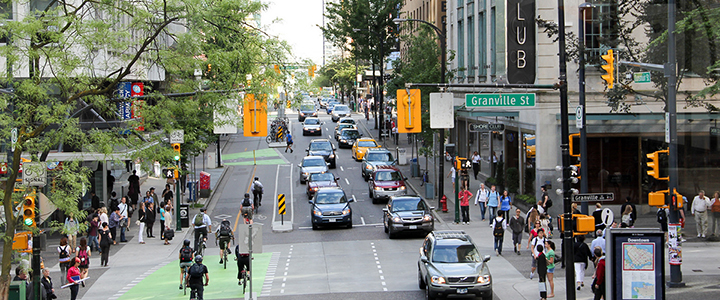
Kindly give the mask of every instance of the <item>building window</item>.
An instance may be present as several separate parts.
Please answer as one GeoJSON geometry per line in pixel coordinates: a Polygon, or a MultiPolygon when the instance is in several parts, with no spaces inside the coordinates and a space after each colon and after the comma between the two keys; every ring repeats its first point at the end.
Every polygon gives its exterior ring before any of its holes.
{"type": "Polygon", "coordinates": [[[464,57],[465,50],[463,21],[461,19],[458,23],[458,46],[457,50],[458,64],[458,82],[461,83],[464,81],[465,60],[464,57]]]}
{"type": "Polygon", "coordinates": [[[617,1],[599,0],[593,0],[593,9],[588,9],[584,12],[585,26],[585,35],[586,59],[589,64],[597,64],[600,60],[600,55],[604,53],[608,49],[615,45],[618,37],[617,29],[618,19],[618,6],[617,1]]]}
{"type": "Polygon", "coordinates": [[[479,67],[478,76],[487,76],[487,72],[486,65],[487,65],[486,56],[487,51],[486,50],[486,15],[484,11],[479,13],[478,20],[478,39],[479,67]]]}
{"type": "Polygon", "coordinates": [[[495,76],[496,74],[496,65],[498,64],[494,63],[497,61],[496,56],[496,34],[494,29],[497,28],[496,25],[496,10],[494,6],[492,9],[491,7],[491,26],[490,43],[491,61],[492,61],[491,65],[490,76],[495,76]]]}
{"type": "Polygon", "coordinates": [[[467,62],[468,70],[468,78],[470,83],[475,81],[475,71],[476,67],[475,62],[475,51],[474,42],[475,40],[473,19],[471,15],[467,20],[467,33],[468,39],[467,44],[468,64],[467,62]]]}

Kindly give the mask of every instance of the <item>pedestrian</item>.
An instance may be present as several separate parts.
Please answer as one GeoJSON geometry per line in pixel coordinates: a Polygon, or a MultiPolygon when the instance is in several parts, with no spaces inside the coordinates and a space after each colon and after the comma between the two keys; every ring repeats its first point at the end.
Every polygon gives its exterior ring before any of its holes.
{"type": "Polygon", "coordinates": [[[668,239],[667,240],[668,228],[668,212],[667,208],[664,208],[660,207],[657,212],[656,217],[662,231],[665,232],[666,237],[665,238],[666,242],[668,239]]]}
{"type": "MultiPolygon", "coordinates": [[[[162,202],[159,206],[159,215],[160,239],[165,239],[164,236],[164,232],[166,228],[165,225],[165,204],[164,206],[162,202]]],[[[167,240],[166,243],[167,245],[167,240]]]]}
{"type": "Polygon", "coordinates": [[[80,260],[78,257],[70,261],[70,266],[67,272],[66,277],[67,282],[72,285],[69,286],[71,293],[70,300],[77,300],[77,295],[79,291],[79,284],[78,282],[81,278],[81,273],[78,267],[80,260]]]}
{"type": "MultiPolygon", "coordinates": [[[[103,223],[107,223],[109,224],[108,208],[106,207],[104,207],[99,210],[99,217],[98,221],[100,225],[103,223]]],[[[114,211],[114,210],[115,209],[111,210],[114,211]]]]}
{"type": "Polygon", "coordinates": [[[19,282],[25,286],[26,295],[25,293],[25,295],[27,300],[29,300],[34,299],[33,290],[31,282],[28,276],[28,273],[26,269],[22,266],[18,266],[15,270],[15,276],[12,280],[12,281],[19,282]]]}
{"type": "MultiPolygon", "coordinates": [[[[137,170],[133,170],[131,175],[128,178],[129,185],[128,190],[128,194],[130,198],[133,209],[136,209],[139,198],[140,190],[139,176],[137,176],[136,171],[137,170]]],[[[110,209],[114,210],[114,208],[110,209]]]]}
{"type": "Polygon", "coordinates": [[[154,238],[153,231],[153,227],[156,217],[156,215],[154,209],[154,202],[153,204],[152,202],[147,204],[145,211],[145,221],[146,237],[149,238],[154,238]]]}
{"type": "Polygon", "coordinates": [[[202,264],[204,258],[198,254],[195,258],[195,263],[190,268],[188,272],[188,286],[191,288],[190,299],[203,300],[204,286],[207,286],[209,282],[208,270],[206,266],[202,264]],[[203,284],[203,277],[205,278],[203,284]]]}
{"type": "Polygon", "coordinates": [[[451,177],[451,179],[453,190],[455,190],[456,173],[456,169],[454,163],[453,165],[452,163],[450,172],[446,175],[446,178],[451,177]]]}
{"type": "Polygon", "coordinates": [[[103,222],[101,225],[102,227],[98,232],[100,248],[101,248],[101,266],[107,267],[110,246],[112,245],[111,238],[112,240],[112,234],[110,230],[107,222],[103,222]]]}
{"type": "MultiPolygon", "coordinates": [[[[486,220],[485,219],[485,214],[487,207],[487,203],[488,199],[489,191],[484,184],[485,183],[481,183],[479,188],[476,194],[475,203],[476,207],[479,204],[481,213],[482,221],[486,220]]],[[[489,216],[490,219],[493,216],[489,216]]]]}
{"type": "Polygon", "coordinates": [[[42,274],[43,276],[41,280],[41,285],[42,299],[45,300],[50,300],[58,298],[56,297],[55,292],[53,287],[52,278],[50,277],[50,273],[48,269],[42,269],[42,274]]]}
{"type": "MultiPolygon", "coordinates": [[[[69,246],[67,237],[61,237],[60,244],[57,249],[59,256],[59,264],[61,273],[63,274],[67,273],[67,269],[68,269],[71,258],[70,254],[75,250],[69,246]]],[[[65,284],[64,278],[61,278],[61,283],[65,284]]]]}
{"type": "Polygon", "coordinates": [[[707,228],[708,224],[707,213],[708,208],[710,208],[710,198],[706,197],[704,191],[700,189],[699,193],[693,200],[691,208],[691,213],[695,218],[697,230],[697,237],[702,238],[706,237],[707,228]]]}
{"type": "Polygon", "coordinates": [[[554,298],[554,275],[556,255],[555,252],[555,245],[553,241],[547,240],[545,244],[545,250],[546,250],[545,254],[547,262],[547,276],[548,282],[550,289],[550,293],[547,298],[554,298]]]}
{"type": "Polygon", "coordinates": [[[621,228],[629,228],[632,221],[631,215],[632,211],[633,210],[631,206],[628,205],[627,207],[626,205],[622,213],[621,220],[621,228]]]}
{"type": "Polygon", "coordinates": [[[108,205],[105,207],[109,207],[109,208],[114,211],[114,209],[113,208],[120,204],[120,199],[114,191],[111,194],[108,205]]]}
{"type": "Polygon", "coordinates": [[[285,153],[286,151],[286,154],[289,149],[291,153],[293,153],[293,149],[292,148],[293,142],[292,135],[288,132],[286,136],[286,146],[285,153]]]}
{"type": "Polygon", "coordinates": [[[399,132],[396,124],[393,122],[392,132],[394,139],[395,145],[398,145],[399,141],[399,132]]]}
{"type": "Polygon", "coordinates": [[[90,247],[96,251],[99,250],[99,246],[97,232],[100,224],[99,221],[99,217],[96,213],[92,218],[89,223],[88,230],[88,240],[90,247]]]}
{"type": "Polygon", "coordinates": [[[478,174],[480,171],[480,165],[481,157],[476,150],[474,152],[471,158],[473,171],[475,180],[479,179],[478,178],[478,174]]]}
{"type": "Polygon", "coordinates": [[[512,199],[509,195],[508,191],[504,189],[503,194],[500,198],[500,210],[503,214],[503,218],[507,219],[510,217],[509,212],[512,206],[512,199]]]}
{"type": "Polygon", "coordinates": [[[159,198],[155,192],[155,189],[156,188],[152,187],[149,189],[150,195],[153,199],[156,204],[160,203],[159,200],[159,198]]]}
{"type": "Polygon", "coordinates": [[[601,230],[605,229],[606,225],[605,225],[603,220],[602,219],[602,204],[599,202],[595,203],[596,209],[592,214],[593,218],[594,216],[595,224],[595,229],[601,229],[601,230]]]}
{"type": "Polygon", "coordinates": [[[165,188],[162,193],[163,200],[166,202],[167,202],[173,199],[174,198],[174,194],[168,183],[167,185],[166,183],[165,188]]]}
{"type": "Polygon", "coordinates": [[[597,248],[601,249],[601,253],[605,253],[606,242],[604,236],[603,232],[601,230],[597,230],[596,233],[596,237],[592,242],[590,248],[593,252],[593,254],[596,248],[597,248]]]}
{"type": "Polygon", "coordinates": [[[141,202],[138,211],[139,214],[136,223],[139,227],[138,236],[138,240],[139,244],[145,244],[143,237],[144,233],[145,225],[145,211],[146,213],[145,203],[141,202]]]}
{"type": "MultiPolygon", "coordinates": [[[[78,267],[81,273],[81,278],[86,278],[88,275],[89,264],[91,255],[91,248],[87,245],[87,241],[85,238],[81,238],[79,247],[76,248],[77,257],[80,261],[78,267]]],[[[85,286],[84,281],[82,284],[83,288],[85,286]]]]}
{"type": "Polygon", "coordinates": [[[540,222],[539,214],[537,210],[537,205],[533,205],[528,211],[526,215],[526,222],[528,230],[525,230],[532,234],[531,235],[530,239],[531,238],[535,237],[537,235],[536,230],[534,234],[532,231],[534,229],[540,228],[541,223],[540,222]]]}
{"type": "Polygon", "coordinates": [[[65,220],[63,228],[63,233],[67,236],[68,240],[68,244],[70,245],[71,249],[75,249],[76,246],[78,229],[79,229],[77,221],[74,218],[72,214],[70,214],[65,220]]]}
{"type": "Polygon", "coordinates": [[[539,289],[540,295],[541,300],[547,299],[547,290],[546,279],[548,271],[548,262],[546,256],[543,252],[544,248],[543,244],[539,244],[535,246],[536,250],[536,257],[538,272],[539,289]]]}
{"type": "Polygon", "coordinates": [[[711,199],[710,204],[711,216],[712,218],[710,230],[710,235],[716,238],[720,237],[720,191],[715,191],[713,197],[713,199],[711,199]]]}
{"type": "Polygon", "coordinates": [[[592,259],[592,254],[588,246],[585,242],[585,235],[579,235],[576,239],[574,247],[574,260],[575,276],[576,280],[577,290],[580,290],[584,285],[584,281],[585,271],[588,266],[588,259],[592,259]]]}
{"type": "Polygon", "coordinates": [[[509,223],[510,229],[511,227],[512,235],[513,249],[516,254],[520,255],[520,245],[523,231],[525,227],[524,219],[520,216],[521,212],[521,209],[516,209],[515,214],[510,220],[509,223]]]}
{"type": "Polygon", "coordinates": [[[166,205],[164,209],[164,213],[165,220],[163,232],[163,238],[165,241],[164,245],[169,245],[170,243],[169,241],[174,237],[174,233],[173,229],[172,222],[170,222],[171,218],[170,214],[170,205],[166,205]]]}
{"type": "Polygon", "coordinates": [[[261,205],[262,197],[264,192],[264,188],[263,184],[259,181],[259,177],[255,177],[254,180],[251,185],[251,189],[253,193],[253,202],[255,206],[256,207],[262,206],[261,205]]]}
{"type": "Polygon", "coordinates": [[[117,233],[117,228],[119,227],[122,217],[120,214],[119,206],[118,208],[115,208],[115,210],[110,216],[109,228],[110,228],[112,235],[111,240],[112,238],[113,245],[117,243],[115,238],[117,233]]]}
{"type": "Polygon", "coordinates": [[[632,211],[630,215],[630,220],[629,227],[633,227],[634,223],[637,219],[637,213],[635,204],[631,202],[632,198],[628,196],[625,199],[625,203],[622,204],[621,209],[621,213],[625,211],[626,207],[629,206],[631,207],[632,211]]]}
{"type": "Polygon", "coordinates": [[[151,192],[149,191],[150,190],[146,191],[145,197],[141,200],[146,204],[146,208],[148,208],[148,204],[150,203],[154,203],[155,200],[154,199],[152,196],[151,192]]]}
{"type": "Polygon", "coordinates": [[[127,203],[127,198],[122,196],[121,201],[118,205],[121,217],[122,217],[119,223],[120,233],[120,242],[127,242],[125,234],[129,226],[129,206],[127,203]]]}
{"type": "Polygon", "coordinates": [[[537,236],[531,239],[528,243],[527,249],[531,249],[532,254],[531,257],[531,268],[530,279],[532,279],[536,270],[538,266],[537,263],[537,259],[538,255],[537,248],[538,245],[542,245],[547,241],[544,234],[544,230],[541,228],[537,228],[537,236]]]}
{"type": "Polygon", "coordinates": [[[500,197],[499,193],[496,191],[496,187],[495,185],[491,185],[490,192],[489,190],[487,205],[489,210],[488,217],[493,216],[490,218],[489,224],[491,224],[493,218],[497,215],[497,211],[499,203],[500,197]]]}
{"type": "Polygon", "coordinates": [[[462,183],[461,188],[461,190],[458,195],[460,202],[460,207],[462,218],[462,222],[467,225],[467,223],[468,225],[470,220],[469,215],[469,200],[472,196],[472,193],[466,189],[466,185],[462,183]]]}
{"type": "Polygon", "coordinates": [[[494,249],[496,253],[496,256],[502,255],[502,244],[503,242],[505,229],[507,228],[507,222],[502,211],[498,211],[497,216],[493,220],[492,226],[493,230],[494,242],[494,249]]]}
{"type": "Polygon", "coordinates": [[[541,228],[543,228],[546,233],[547,238],[552,238],[552,231],[550,228],[550,217],[546,213],[539,216],[539,220],[541,224],[541,228]]]}
{"type": "Polygon", "coordinates": [[[595,256],[597,256],[596,268],[593,282],[592,289],[594,293],[594,300],[605,299],[605,256],[598,250],[600,249],[595,249],[595,256]]]}

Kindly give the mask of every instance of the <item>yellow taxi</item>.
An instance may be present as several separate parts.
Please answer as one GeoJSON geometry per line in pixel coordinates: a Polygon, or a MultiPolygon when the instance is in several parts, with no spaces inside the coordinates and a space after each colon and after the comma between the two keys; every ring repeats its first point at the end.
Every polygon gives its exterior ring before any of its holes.
{"type": "Polygon", "coordinates": [[[358,161],[362,160],[366,153],[368,148],[378,148],[382,147],[373,139],[369,138],[361,138],[357,139],[352,148],[352,157],[358,161]]]}

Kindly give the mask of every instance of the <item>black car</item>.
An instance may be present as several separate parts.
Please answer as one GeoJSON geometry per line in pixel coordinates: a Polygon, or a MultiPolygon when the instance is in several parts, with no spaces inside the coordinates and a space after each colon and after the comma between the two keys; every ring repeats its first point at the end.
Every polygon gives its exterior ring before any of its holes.
{"type": "Polygon", "coordinates": [[[432,208],[419,196],[396,196],[390,198],[387,205],[383,210],[383,222],[385,231],[392,240],[399,232],[416,231],[421,231],[427,233],[434,231],[434,219],[432,213],[432,208]]]}
{"type": "Polygon", "coordinates": [[[306,150],[307,156],[322,156],[329,165],[332,170],[336,167],[336,160],[335,147],[329,140],[325,139],[315,139],[311,141],[306,150]]]}
{"type": "Polygon", "coordinates": [[[343,190],[339,188],[321,188],[315,193],[314,198],[308,201],[311,205],[311,216],[312,228],[316,230],[319,226],[343,224],[348,228],[352,228],[352,211],[349,203],[355,201],[351,198],[348,198],[343,190]]]}
{"type": "Polygon", "coordinates": [[[361,133],[356,129],[343,129],[340,133],[338,137],[338,146],[341,148],[352,148],[353,145],[358,138],[362,137],[362,133],[361,133]]]}

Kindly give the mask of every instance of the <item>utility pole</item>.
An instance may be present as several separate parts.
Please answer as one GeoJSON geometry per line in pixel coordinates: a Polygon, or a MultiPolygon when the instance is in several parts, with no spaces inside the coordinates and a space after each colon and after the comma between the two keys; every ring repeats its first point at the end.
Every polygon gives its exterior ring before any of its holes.
{"type": "MultiPolygon", "coordinates": [[[[585,30],[584,26],[586,9],[592,7],[592,4],[587,2],[580,4],[578,17],[579,31],[579,102],[581,117],[581,122],[579,126],[580,136],[580,193],[588,193],[588,178],[587,145],[586,112],[586,98],[585,91],[586,87],[585,72],[585,45],[584,41],[585,37],[585,30]]],[[[581,204],[581,210],[583,214],[588,214],[588,202],[584,200],[581,204]]]]}

